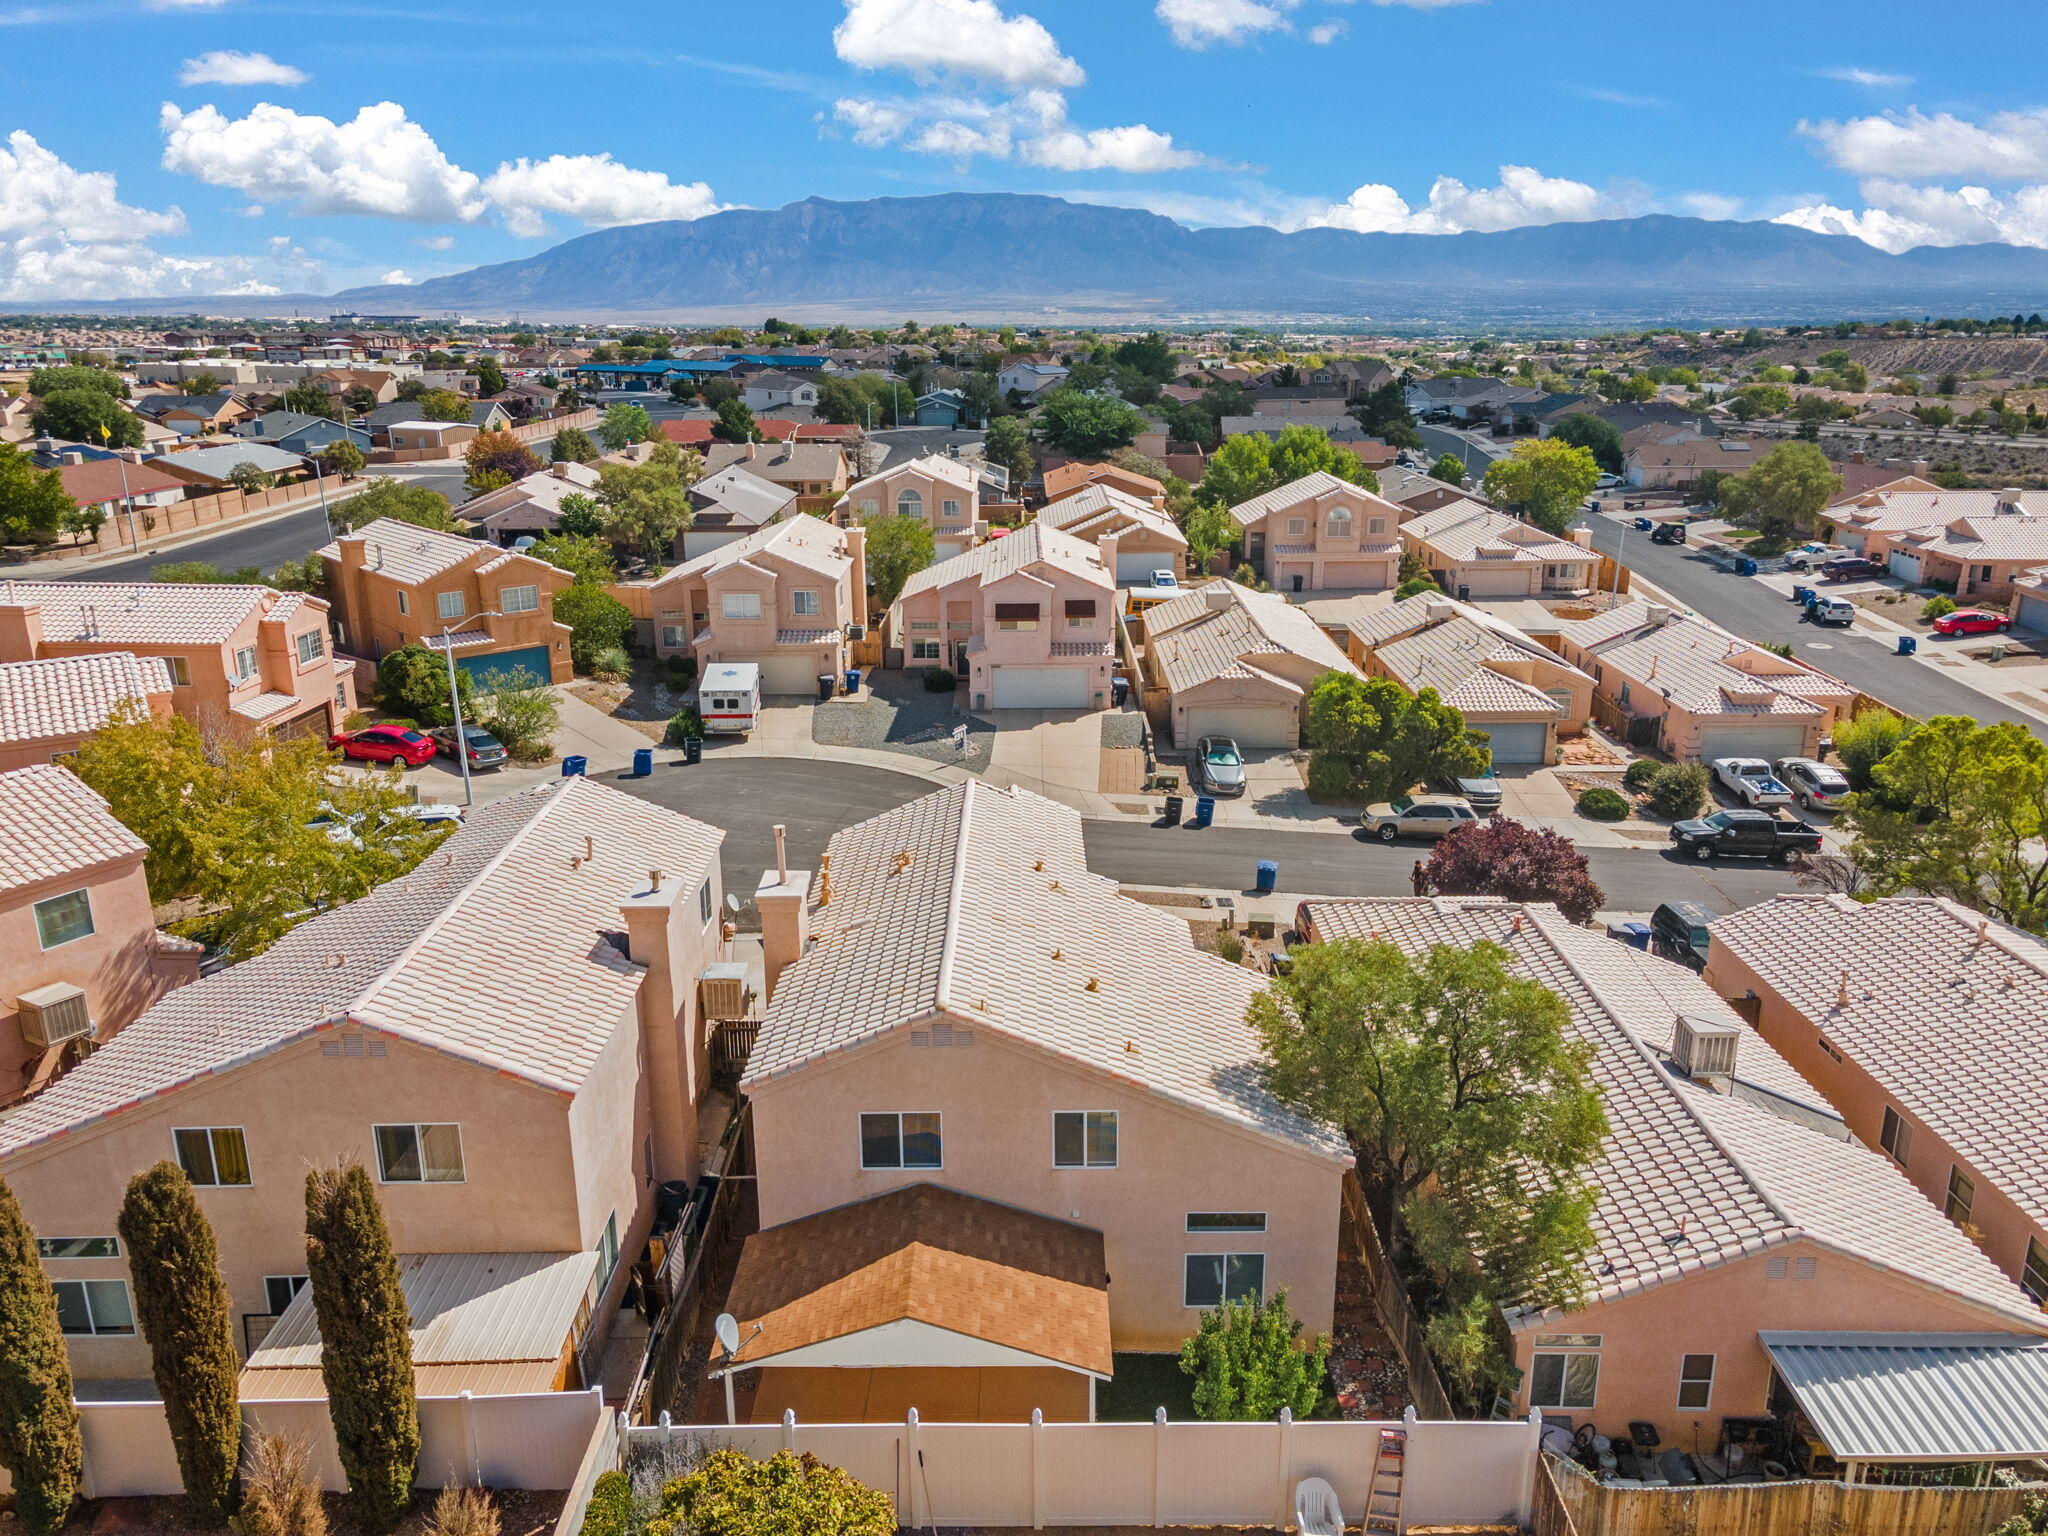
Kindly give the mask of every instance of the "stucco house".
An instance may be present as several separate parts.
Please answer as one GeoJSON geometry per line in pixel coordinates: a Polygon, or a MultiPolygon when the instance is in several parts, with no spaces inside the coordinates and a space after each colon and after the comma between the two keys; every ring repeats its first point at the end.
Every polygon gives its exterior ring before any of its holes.
{"type": "Polygon", "coordinates": [[[1421,471],[1396,465],[1376,470],[1381,498],[1400,508],[1402,517],[1411,518],[1461,500],[1484,503],[1480,493],[1431,476],[1421,471]]]}
{"type": "Polygon", "coordinates": [[[1399,525],[1401,544],[1421,558],[1444,591],[1458,598],[1516,598],[1568,593],[1589,588],[1600,557],[1588,545],[1552,535],[1534,525],[1466,499],[1415,516],[1399,525]]]}
{"type": "Polygon", "coordinates": [[[53,761],[70,753],[119,711],[164,718],[172,714],[173,681],[170,667],[163,657],[141,657],[129,652],[106,652],[0,664],[0,772],[53,761]]]}
{"type": "Polygon", "coordinates": [[[374,660],[411,643],[440,651],[452,646],[457,666],[480,678],[521,668],[548,682],[566,682],[572,674],[568,626],[553,620],[553,598],[572,583],[571,574],[546,562],[486,542],[380,518],[327,544],[321,551],[340,644],[374,660]]]}
{"type": "Polygon", "coordinates": [[[1218,579],[1147,609],[1140,615],[1146,644],[1143,662],[1147,706],[1164,710],[1177,744],[1190,748],[1204,735],[1228,736],[1245,748],[1292,748],[1300,745],[1305,699],[1315,682],[1328,671],[1356,674],[1358,669],[1307,613],[1274,594],[1255,592],[1233,582],[1218,579]]]}
{"type": "Polygon", "coordinates": [[[1899,485],[1838,502],[1823,515],[1835,525],[1842,546],[1886,565],[1892,574],[1915,585],[1938,586],[1962,602],[2005,601],[2015,597],[2015,582],[2035,568],[2048,563],[2048,493],[2013,488],[1997,491],[1959,491],[1923,488],[1906,479],[1899,485]]]}
{"type": "Polygon", "coordinates": [[[1777,445],[1774,440],[1702,435],[1694,431],[1667,441],[1641,442],[1625,451],[1623,477],[1628,486],[1646,489],[1680,489],[1696,485],[1703,473],[1712,470],[1735,475],[1751,468],[1777,445]]]}
{"type": "Polygon", "coordinates": [[[816,695],[820,675],[839,679],[850,663],[849,633],[866,625],[865,530],[859,527],[840,528],[801,513],[722,544],[652,580],[614,585],[610,590],[631,609],[658,656],[693,655],[701,670],[711,664],[752,662],[760,665],[762,693],[816,695]]]}
{"type": "Polygon", "coordinates": [[[116,524],[108,533],[109,543],[118,538],[127,543],[142,530],[142,516],[148,509],[172,506],[186,498],[189,482],[152,464],[130,462],[119,456],[74,459],[56,466],[65,491],[81,509],[95,509],[116,524]],[[134,509],[133,522],[125,513],[134,509]]]}
{"type": "Polygon", "coordinates": [[[1116,581],[1101,549],[1036,520],[1018,530],[927,568],[910,578],[899,600],[891,633],[902,646],[905,665],[914,668],[950,665],[965,682],[970,709],[1099,709],[1109,706],[1115,654],[1116,581]]]}
{"type": "Polygon", "coordinates": [[[1082,460],[1069,460],[1045,468],[1042,478],[1043,493],[1048,502],[1059,500],[1088,485],[1102,484],[1159,507],[1164,507],[1165,487],[1159,480],[1114,464],[1082,460]]]}
{"type": "Polygon", "coordinates": [[[777,370],[749,374],[744,383],[740,400],[753,412],[790,408],[814,409],[818,402],[818,385],[814,378],[804,377],[777,370]]]}
{"type": "Polygon", "coordinates": [[[701,478],[688,489],[693,511],[691,525],[680,537],[682,558],[694,559],[796,512],[799,497],[794,490],[757,476],[736,465],[701,478]]]}
{"type": "MultiPolygon", "coordinates": [[[[586,1383],[655,1214],[657,1185],[699,1172],[698,1110],[709,1076],[698,982],[707,964],[723,959],[718,830],[583,778],[570,777],[478,806],[461,829],[410,874],[294,929],[261,955],[171,992],[50,1088],[0,1117],[0,1171],[36,1230],[69,1240],[46,1258],[81,1389],[149,1395],[150,1356],[137,1328],[116,1217],[128,1179],[166,1157],[184,1166],[213,1229],[242,1349],[256,1351],[271,1332],[303,1344],[306,1170],[350,1157],[371,1171],[401,1264],[450,1272],[489,1254],[502,1276],[549,1271],[565,1284],[545,1355],[513,1361],[441,1356],[415,1360],[421,1395],[555,1390],[586,1383]]],[[[321,1397],[316,1353],[305,1352],[293,1379],[243,1383],[242,1396],[321,1397]]]]}
{"type": "Polygon", "coordinates": [[[860,521],[879,515],[905,515],[921,518],[933,528],[936,560],[943,561],[972,548],[985,530],[980,523],[980,481],[975,465],[943,454],[928,454],[889,466],[848,486],[842,504],[841,520],[860,521]]]}
{"type": "Polygon", "coordinates": [[[1018,359],[1007,364],[997,373],[997,385],[1006,396],[1013,393],[1028,399],[1062,385],[1068,376],[1069,370],[1062,365],[1018,359]]]}
{"type": "Polygon", "coordinates": [[[1203,1309],[1284,1289],[1308,1331],[1331,1327],[1346,1146],[1339,1135],[1280,1106],[1261,1088],[1244,1012],[1260,978],[1193,948],[1184,921],[1127,897],[1087,867],[1078,812],[1035,795],[968,779],[836,834],[817,875],[789,869],[765,876],[759,893],[770,1000],[742,1085],[753,1107],[761,1233],[748,1239],[728,1305],[741,1323],[741,1364],[757,1374],[752,1417],[899,1419],[912,1404],[929,1419],[1085,1420],[1116,1353],[1177,1351],[1203,1309]],[[901,1284],[906,1267],[927,1283],[901,1284]]]}
{"type": "Polygon", "coordinates": [[[476,537],[501,546],[510,546],[523,537],[542,537],[558,528],[565,498],[574,494],[593,499],[600,480],[596,467],[564,459],[454,507],[451,515],[474,531],[476,537]]]}
{"type": "Polygon", "coordinates": [[[391,421],[382,428],[390,449],[423,455],[442,454],[451,456],[479,434],[480,428],[468,421],[443,422],[426,420],[415,416],[409,419],[391,421]]]}
{"type": "Polygon", "coordinates": [[[1375,591],[1397,585],[1401,546],[1397,528],[1403,517],[1401,509],[1360,487],[1321,470],[1230,508],[1244,535],[1245,559],[1279,591],[1375,591]]]}
{"type": "Polygon", "coordinates": [[[1188,541],[1173,519],[1150,500],[1142,500],[1106,482],[1091,482],[1047,504],[1036,513],[1037,519],[1087,542],[1098,543],[1106,536],[1116,538],[1112,568],[1119,585],[1149,585],[1156,570],[1181,573],[1187,559],[1188,541]]]}
{"type": "Polygon", "coordinates": [[[185,481],[195,495],[217,492],[234,485],[233,473],[243,465],[250,465],[279,482],[312,473],[303,456],[268,443],[252,442],[170,451],[146,461],[146,466],[185,481]]]}
{"type": "Polygon", "coordinates": [[[849,482],[848,454],[841,440],[797,440],[739,444],[711,442],[700,449],[707,478],[731,466],[790,490],[802,497],[837,497],[846,491],[849,482]]]}
{"type": "Polygon", "coordinates": [[[218,391],[202,395],[168,394],[146,395],[134,400],[134,412],[184,436],[202,436],[228,430],[236,423],[247,419],[255,413],[239,393],[232,391],[218,391]]]}

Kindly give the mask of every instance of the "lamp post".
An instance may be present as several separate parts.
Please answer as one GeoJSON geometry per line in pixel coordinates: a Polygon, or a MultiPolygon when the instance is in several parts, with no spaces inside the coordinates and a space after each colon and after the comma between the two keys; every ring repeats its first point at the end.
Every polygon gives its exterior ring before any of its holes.
{"type": "MultiPolygon", "coordinates": [[[[463,803],[466,809],[473,805],[472,779],[452,643],[455,622],[451,621],[443,627],[442,636],[447,665],[453,723],[455,753],[461,769],[464,796],[463,803]]],[[[494,611],[486,611],[475,616],[478,620],[501,615],[494,611]]]]}

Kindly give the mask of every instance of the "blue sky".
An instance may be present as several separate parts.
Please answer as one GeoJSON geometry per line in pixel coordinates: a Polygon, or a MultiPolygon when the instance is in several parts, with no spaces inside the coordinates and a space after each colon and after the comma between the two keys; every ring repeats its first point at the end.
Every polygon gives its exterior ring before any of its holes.
{"type": "Polygon", "coordinates": [[[0,0],[0,299],[336,288],[417,278],[527,254],[592,228],[819,196],[853,198],[959,189],[1032,191],[1149,208],[1189,221],[1449,232],[1654,211],[1792,221],[1892,248],[1994,239],[2048,247],[2048,6],[1964,2],[1942,11],[1948,45],[1930,45],[1927,8],[1897,0],[1737,0],[1708,10],[1637,0],[618,0],[608,4],[278,3],[261,0],[0,0]]]}

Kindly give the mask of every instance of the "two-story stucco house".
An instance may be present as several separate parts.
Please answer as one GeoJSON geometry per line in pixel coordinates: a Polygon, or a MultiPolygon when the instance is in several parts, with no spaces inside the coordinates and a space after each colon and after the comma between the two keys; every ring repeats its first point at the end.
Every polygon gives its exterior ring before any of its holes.
{"type": "Polygon", "coordinates": [[[1398,527],[1402,545],[1420,557],[1444,591],[1457,598],[1519,598],[1579,591],[1591,587],[1600,557],[1592,549],[1472,501],[1458,501],[1408,519],[1398,527]]]}
{"type": "Polygon", "coordinates": [[[1246,559],[1280,592],[1387,590],[1397,584],[1401,547],[1398,531],[1402,510],[1367,490],[1319,470],[1230,509],[1243,532],[1246,559]]]}
{"type": "Polygon", "coordinates": [[[1189,542],[1179,526],[1156,502],[1135,496],[1107,482],[1089,482],[1040,508],[1036,518],[1088,542],[1099,543],[1106,535],[1116,539],[1111,567],[1119,585],[1150,585],[1155,572],[1163,570],[1178,575],[1186,561],[1189,542]]]}
{"type": "Polygon", "coordinates": [[[0,771],[58,760],[76,750],[85,738],[122,710],[164,718],[172,714],[173,681],[170,667],[162,657],[140,657],[128,652],[108,652],[0,664],[0,771]]]}
{"type": "Polygon", "coordinates": [[[1116,581],[1100,549],[1037,520],[1021,529],[927,568],[910,579],[899,601],[893,634],[902,646],[905,665],[915,668],[950,665],[966,683],[970,708],[1099,709],[1110,704],[1116,616],[1116,581]]]}
{"type": "Polygon", "coordinates": [[[842,521],[861,521],[873,516],[895,514],[920,518],[932,525],[936,559],[942,561],[973,547],[983,531],[980,525],[980,480],[973,465],[942,454],[929,454],[902,462],[856,482],[846,489],[842,521]]]}

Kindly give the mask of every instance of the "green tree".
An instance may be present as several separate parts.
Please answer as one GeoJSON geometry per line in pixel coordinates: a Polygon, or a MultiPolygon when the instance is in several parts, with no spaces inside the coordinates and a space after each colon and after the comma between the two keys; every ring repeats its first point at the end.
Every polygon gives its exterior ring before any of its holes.
{"type": "Polygon", "coordinates": [[[1190,559],[1197,575],[1206,575],[1215,556],[1226,549],[1235,547],[1242,538],[1243,529],[1227,507],[1211,502],[1200,502],[1191,508],[1182,522],[1182,531],[1188,542],[1190,559]]]}
{"type": "Polygon", "coordinates": [[[311,384],[302,384],[286,390],[280,400],[280,406],[285,410],[300,414],[334,420],[337,414],[326,392],[311,384]]]}
{"type": "Polygon", "coordinates": [[[351,531],[383,518],[444,532],[469,533],[469,529],[452,516],[449,498],[427,487],[386,478],[375,478],[364,489],[332,506],[329,513],[337,531],[351,531]]]}
{"type": "Polygon", "coordinates": [[[1584,448],[1591,453],[1601,470],[1613,474],[1621,474],[1624,466],[1624,452],[1619,430],[1610,422],[1589,412],[1579,411],[1567,415],[1553,428],[1549,439],[1584,448]]]}
{"type": "Polygon", "coordinates": [[[422,419],[431,422],[464,422],[470,419],[470,402],[459,392],[447,389],[429,389],[419,396],[417,401],[422,419]]]}
{"type": "Polygon", "coordinates": [[[603,651],[624,648],[633,635],[634,621],[630,608],[598,586],[583,584],[572,586],[556,595],[553,607],[555,621],[569,625],[572,663],[578,671],[589,672],[595,667],[597,658],[603,651]]]}
{"type": "Polygon", "coordinates": [[[1268,1301],[1227,1301],[1219,1308],[1202,1312],[1196,1333],[1184,1343],[1178,1357],[1182,1371],[1194,1379],[1192,1394],[1196,1414],[1204,1420],[1271,1422],[1286,1407],[1297,1420],[1313,1417],[1321,1400],[1330,1347],[1327,1335],[1300,1340],[1301,1324],[1292,1314],[1283,1288],[1268,1301]]]}
{"type": "Polygon", "coordinates": [[[1319,470],[1377,492],[1378,480],[1356,454],[1333,443],[1323,430],[1303,424],[1290,424],[1271,439],[1262,434],[1243,434],[1226,439],[1209,460],[1200,488],[1203,498],[1230,508],[1319,470]]]}
{"type": "Polygon", "coordinates": [[[200,1525],[221,1524],[234,1509],[241,1426],[237,1388],[240,1360],[234,1343],[230,1296],[220,1274],[215,1237],[183,1169],[170,1161],[161,1161],[129,1181],[116,1226],[128,1257],[136,1316],[150,1350],[153,1376],[160,1393],[183,1485],[200,1525]]]}
{"type": "Polygon", "coordinates": [[[1550,533],[1562,535],[1597,483],[1601,470],[1592,453],[1585,448],[1554,439],[1517,442],[1507,457],[1493,461],[1482,480],[1485,493],[1491,500],[1523,511],[1532,523],[1550,533]]]}
{"type": "Polygon", "coordinates": [[[1761,546],[1782,548],[1841,494],[1842,482],[1821,450],[1809,442],[1783,442],[1746,471],[1720,487],[1721,504],[1733,522],[1759,530],[1761,546]]]}
{"type": "Polygon", "coordinates": [[[366,466],[366,457],[361,448],[350,438],[337,438],[318,449],[314,455],[324,472],[335,474],[344,480],[352,479],[359,475],[366,466]]]}
{"type": "Polygon", "coordinates": [[[409,1333],[410,1317],[385,1219],[370,1178],[360,1163],[348,1161],[309,1172],[306,1182],[306,1263],[322,1342],[321,1367],[339,1454],[359,1522],[373,1531],[389,1530],[410,1504],[421,1444],[409,1333]]]}
{"type": "Polygon", "coordinates": [[[711,1451],[690,1473],[663,1486],[659,1511],[645,1525],[644,1536],[830,1536],[893,1536],[898,1524],[891,1498],[812,1456],[782,1451],[762,1462],[733,1449],[711,1451]]]}
{"type": "Polygon", "coordinates": [[[1404,388],[1398,380],[1390,380],[1365,395],[1351,413],[1366,432],[1397,448],[1419,450],[1422,446],[1412,413],[1406,403],[1404,388]]]}
{"type": "Polygon", "coordinates": [[[223,388],[224,382],[220,376],[207,369],[185,379],[180,385],[181,392],[189,396],[202,396],[218,392],[223,388]]]}
{"type": "MultiPolygon", "coordinates": [[[[377,665],[377,692],[379,705],[385,712],[427,727],[453,725],[446,656],[415,642],[387,652],[377,665]]],[[[470,671],[458,665],[455,672],[457,694],[466,721],[474,717],[474,681],[470,671]]]]}
{"type": "Polygon", "coordinates": [[[1853,790],[1867,792],[1876,786],[1875,769],[1918,726],[1918,722],[1906,719],[1880,708],[1870,708],[1838,726],[1835,735],[1835,748],[1853,790]]]}
{"type": "Polygon", "coordinates": [[[495,359],[483,356],[467,371],[478,379],[478,394],[483,397],[492,397],[503,393],[507,386],[507,379],[502,369],[495,359]]]}
{"type": "Polygon", "coordinates": [[[559,702],[546,679],[521,666],[507,671],[488,671],[482,678],[474,720],[498,739],[517,761],[532,763],[549,759],[553,734],[559,726],[559,702]]]}
{"type": "Polygon", "coordinates": [[[577,427],[566,427],[559,430],[553,439],[550,450],[550,457],[553,462],[560,463],[568,462],[587,463],[599,456],[597,446],[586,432],[577,427]]]}
{"type": "Polygon", "coordinates": [[[10,1187],[0,1182],[0,1461],[12,1478],[16,1514],[34,1536],[50,1536],[63,1525],[75,1499],[83,1473],[83,1442],[68,1355],[62,1336],[55,1297],[31,1231],[10,1187]]]}
{"type": "Polygon", "coordinates": [[[246,495],[252,495],[270,488],[274,482],[272,476],[253,462],[241,461],[230,467],[227,480],[246,495]]]}
{"type": "Polygon", "coordinates": [[[294,560],[283,560],[272,572],[269,579],[271,585],[281,590],[303,592],[318,596],[326,594],[326,563],[316,551],[294,560]]]}
{"type": "Polygon", "coordinates": [[[142,422],[100,389],[74,387],[37,397],[37,408],[30,417],[33,432],[59,439],[111,447],[140,447],[143,441],[142,422]]]}
{"type": "Polygon", "coordinates": [[[758,441],[761,436],[751,409],[738,399],[723,401],[717,406],[711,432],[713,438],[721,442],[740,443],[758,441]]]}
{"type": "Polygon", "coordinates": [[[634,403],[620,402],[608,407],[599,423],[599,438],[607,452],[615,452],[632,444],[648,440],[655,435],[652,420],[644,407],[634,403]]]}
{"type": "Polygon", "coordinates": [[[64,487],[58,470],[38,468],[30,455],[10,443],[0,443],[0,543],[51,542],[70,522],[78,508],[64,487]]]}
{"type": "Polygon", "coordinates": [[[897,600],[911,576],[933,564],[936,543],[930,523],[923,518],[909,515],[878,513],[862,520],[867,535],[865,553],[866,575],[877,613],[885,610],[897,600]]]}
{"type": "Polygon", "coordinates": [[[36,369],[28,377],[24,390],[27,395],[39,401],[66,390],[85,389],[103,394],[110,400],[121,401],[129,398],[128,387],[117,374],[105,369],[91,366],[61,365],[36,369]]]}
{"type": "Polygon", "coordinates": [[[702,457],[693,450],[683,450],[665,439],[657,443],[644,464],[602,464],[599,469],[600,479],[596,499],[602,510],[603,534],[614,542],[634,548],[653,560],[664,560],[671,552],[675,539],[690,527],[694,513],[687,491],[702,472],[702,457]]]}
{"type": "Polygon", "coordinates": [[[1308,696],[1304,737],[1310,749],[1309,784],[1320,798],[1385,801],[1423,781],[1484,773],[1491,756],[1484,736],[1467,728],[1461,714],[1442,703],[1434,688],[1411,694],[1392,680],[1329,672],[1317,679],[1308,696]]]}
{"type": "Polygon", "coordinates": [[[1467,468],[1462,458],[1454,453],[1446,452],[1439,456],[1429,471],[1431,477],[1459,487],[1464,485],[1467,474],[1467,468]]]}
{"type": "Polygon", "coordinates": [[[566,534],[558,530],[542,537],[526,553],[569,572],[576,583],[601,587],[617,579],[616,567],[610,548],[600,538],[584,535],[566,534]]]}
{"type": "Polygon", "coordinates": [[[989,461],[1002,466],[1008,471],[1010,490],[1013,497],[1020,493],[1035,471],[1027,426],[1020,417],[997,417],[989,423],[985,436],[984,451],[989,461]]]}
{"type": "Polygon", "coordinates": [[[555,532],[568,537],[600,537],[604,532],[604,509],[595,497],[578,493],[570,493],[562,497],[555,532]]]}
{"type": "Polygon", "coordinates": [[[1063,386],[1052,390],[1044,397],[1037,420],[1036,432],[1039,439],[1054,449],[1081,458],[1094,458],[1112,449],[1130,445],[1144,425],[1144,418],[1129,404],[1115,397],[1089,393],[1063,386]]]}

